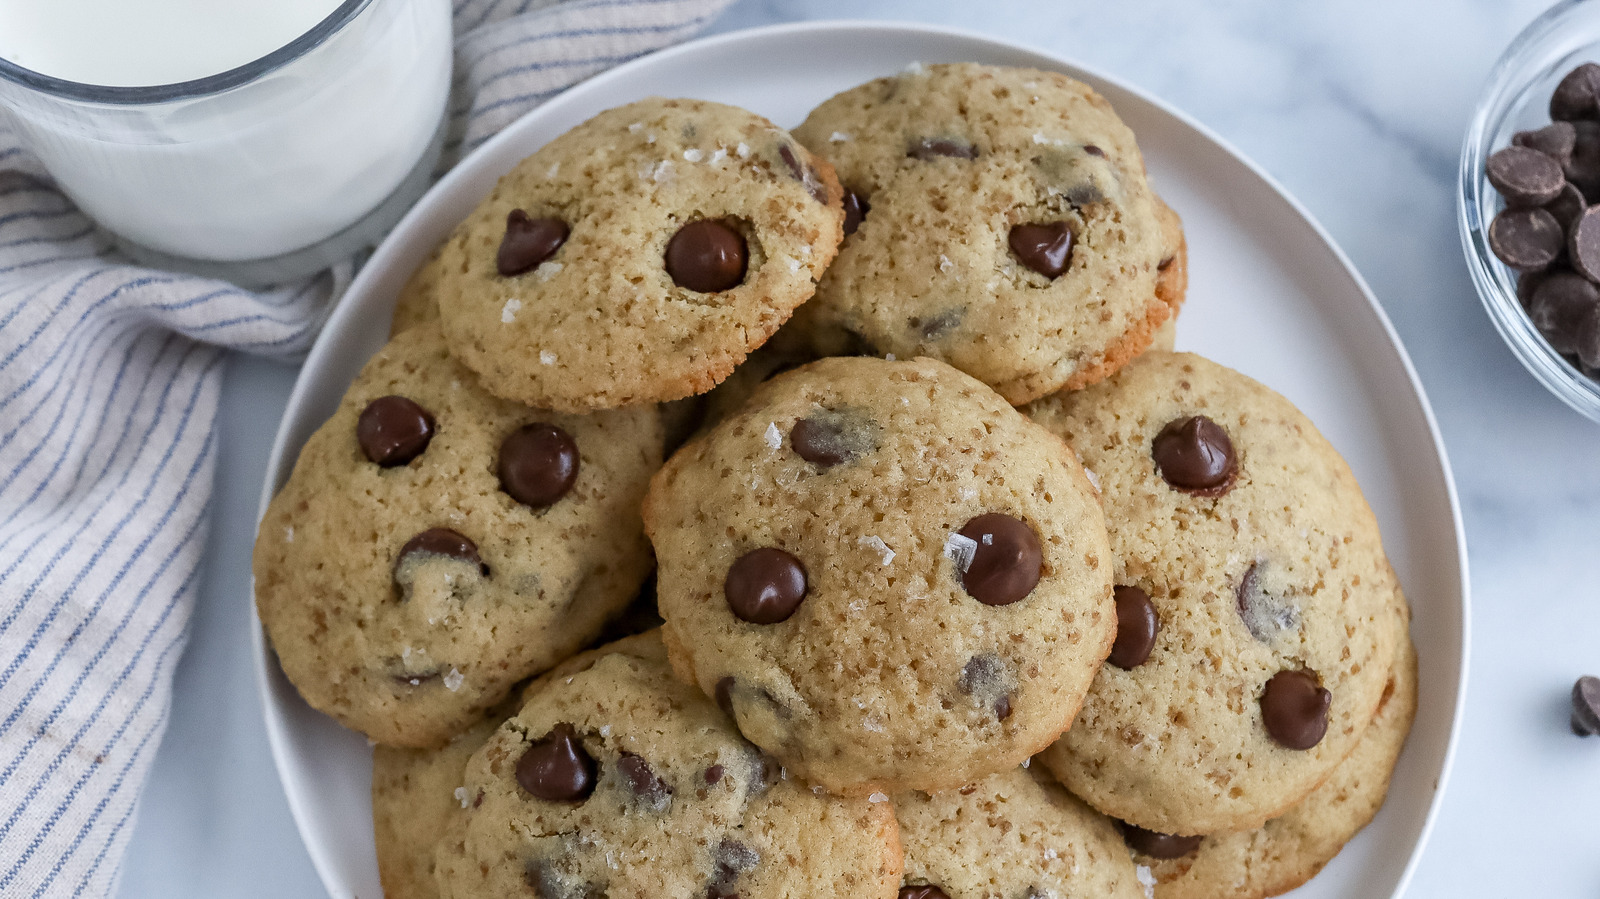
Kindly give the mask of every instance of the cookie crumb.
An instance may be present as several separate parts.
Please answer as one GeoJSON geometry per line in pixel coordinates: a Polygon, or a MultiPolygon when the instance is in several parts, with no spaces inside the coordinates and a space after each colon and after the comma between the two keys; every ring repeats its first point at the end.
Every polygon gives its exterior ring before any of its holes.
{"type": "Polygon", "coordinates": [[[977,541],[957,533],[950,535],[944,546],[944,555],[952,560],[956,569],[960,574],[965,575],[972,562],[978,545],[977,541]]]}
{"type": "Polygon", "coordinates": [[[512,298],[507,300],[503,306],[501,314],[501,322],[508,324],[513,322],[516,314],[522,307],[522,301],[512,298]]]}
{"type": "Polygon", "coordinates": [[[880,558],[880,564],[886,566],[890,564],[897,554],[877,535],[867,535],[859,538],[858,545],[866,546],[876,551],[880,558]]]}
{"type": "Polygon", "coordinates": [[[779,449],[782,444],[782,437],[774,422],[769,424],[764,434],[764,439],[766,444],[770,449],[775,450],[779,449]]]}

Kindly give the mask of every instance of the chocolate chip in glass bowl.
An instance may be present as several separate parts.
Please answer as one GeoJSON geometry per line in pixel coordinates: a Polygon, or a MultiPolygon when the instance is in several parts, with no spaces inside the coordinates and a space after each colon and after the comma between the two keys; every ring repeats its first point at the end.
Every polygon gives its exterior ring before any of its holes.
{"type": "Polygon", "coordinates": [[[1574,148],[1576,133],[1574,126],[1570,122],[1558,121],[1543,128],[1519,132],[1512,137],[1512,145],[1520,147],[1525,147],[1542,153],[1564,167],[1570,159],[1574,148]]]}
{"type": "Polygon", "coordinates": [[[1550,273],[1537,287],[1529,304],[1529,320],[1557,353],[1570,354],[1577,350],[1579,329],[1600,304],[1600,289],[1588,280],[1572,272],[1563,270],[1550,273]]]}
{"type": "Polygon", "coordinates": [[[1573,686],[1571,697],[1571,728],[1575,734],[1581,736],[1600,735],[1600,679],[1592,676],[1579,677],[1573,686]]]}
{"type": "Polygon", "coordinates": [[[1600,122],[1588,121],[1572,122],[1575,135],[1574,146],[1570,156],[1563,166],[1564,176],[1581,190],[1591,203],[1600,198],[1600,122]]]}
{"type": "Polygon", "coordinates": [[[1600,104],[1596,103],[1600,95],[1600,66],[1593,63],[1584,63],[1566,74],[1552,93],[1549,106],[1550,117],[1556,121],[1592,119],[1600,118],[1600,104]]]}
{"type": "Polygon", "coordinates": [[[1566,242],[1563,230],[1554,216],[1544,209],[1507,209],[1500,212],[1491,223],[1489,230],[1489,246],[1496,256],[1508,266],[1522,272],[1542,271],[1560,256],[1566,242]]]}
{"type": "Polygon", "coordinates": [[[1600,368],[1600,305],[1596,305],[1579,326],[1576,337],[1574,352],[1586,374],[1591,374],[1600,368]]]}
{"type": "Polygon", "coordinates": [[[1600,207],[1591,207],[1579,215],[1567,231],[1567,247],[1570,264],[1577,273],[1600,284],[1600,207]]]}
{"type": "Polygon", "coordinates": [[[435,434],[436,422],[429,412],[411,399],[395,394],[372,400],[359,415],[356,428],[357,441],[364,455],[372,462],[384,468],[404,465],[424,452],[435,434]]]}
{"type": "Polygon", "coordinates": [[[1274,741],[1288,749],[1299,751],[1309,750],[1320,742],[1327,730],[1332,696],[1330,692],[1322,687],[1314,672],[1299,670],[1283,670],[1273,675],[1267,682],[1259,702],[1264,725],[1274,741]]]}
{"type": "Polygon", "coordinates": [[[736,617],[749,623],[766,625],[782,622],[793,615],[809,590],[805,566],[792,554],[773,547],[762,547],[746,553],[733,563],[725,579],[724,590],[726,603],[736,617]]]}
{"type": "Polygon", "coordinates": [[[1587,208],[1587,203],[1581,191],[1572,182],[1564,182],[1561,193],[1553,200],[1545,204],[1544,208],[1554,216],[1562,228],[1568,230],[1587,208]]]}
{"type": "Polygon", "coordinates": [[[1488,180],[1503,196],[1508,206],[1515,208],[1541,206],[1556,199],[1567,182],[1562,166],[1555,160],[1541,152],[1526,147],[1510,146],[1497,151],[1489,157],[1486,166],[1488,180]]]}
{"type": "Polygon", "coordinates": [[[664,257],[665,268],[674,283],[689,290],[704,293],[718,293],[735,287],[744,281],[748,265],[748,248],[744,237],[736,227],[727,222],[711,219],[700,219],[684,224],[668,242],[664,257]]]}
{"type": "Polygon", "coordinates": [[[559,219],[547,217],[532,218],[523,209],[514,209],[508,215],[504,235],[497,251],[496,264],[498,273],[508,278],[534,269],[552,256],[564,243],[570,234],[568,225],[559,219]]]}

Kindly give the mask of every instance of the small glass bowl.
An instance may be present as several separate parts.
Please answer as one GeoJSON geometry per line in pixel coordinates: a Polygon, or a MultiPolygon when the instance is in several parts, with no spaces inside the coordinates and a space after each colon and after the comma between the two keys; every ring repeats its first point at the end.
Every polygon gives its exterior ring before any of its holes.
{"type": "Polygon", "coordinates": [[[1492,322],[1523,365],[1558,398],[1589,418],[1600,423],[1600,382],[1587,376],[1550,347],[1528,318],[1517,296],[1516,273],[1495,257],[1488,245],[1488,225],[1504,205],[1485,175],[1486,157],[1509,144],[1513,133],[1549,125],[1548,101],[1561,77],[1583,62],[1600,61],[1600,0],[1563,0],[1533,21],[1513,40],[1493,68],[1485,92],[1477,106],[1462,147],[1459,174],[1458,220],[1463,247],[1470,275],[1492,322]]]}

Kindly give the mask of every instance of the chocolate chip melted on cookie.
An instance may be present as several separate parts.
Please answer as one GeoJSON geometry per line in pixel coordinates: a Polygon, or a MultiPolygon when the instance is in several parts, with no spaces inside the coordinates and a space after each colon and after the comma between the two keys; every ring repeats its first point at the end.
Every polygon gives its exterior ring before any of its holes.
{"type": "Polygon", "coordinates": [[[1255,562],[1245,573],[1236,589],[1236,607],[1243,622],[1256,640],[1269,644],[1299,628],[1300,614],[1298,606],[1289,599],[1275,595],[1267,589],[1262,580],[1266,572],[1265,562],[1255,562]]]}
{"type": "Polygon", "coordinates": [[[519,428],[502,442],[498,463],[498,475],[502,490],[519,502],[534,508],[543,508],[555,503],[569,492],[576,480],[580,463],[580,456],[574,440],[566,431],[552,424],[536,423],[519,428]]]}
{"type": "Polygon", "coordinates": [[[1194,851],[1204,838],[1200,836],[1179,836],[1147,830],[1125,822],[1119,822],[1125,842],[1135,853],[1158,859],[1174,859],[1182,857],[1194,851]]]}
{"type": "Polygon", "coordinates": [[[724,837],[713,852],[713,869],[706,893],[707,899],[739,899],[740,894],[735,883],[741,875],[755,869],[760,861],[760,855],[756,850],[736,840],[724,837]]]}
{"type": "Polygon", "coordinates": [[[744,238],[738,229],[723,221],[702,219],[687,223],[669,240],[665,253],[665,267],[675,284],[693,291],[712,293],[728,290],[740,284],[745,278],[748,262],[748,249],[744,238]]]}
{"type": "Polygon", "coordinates": [[[974,656],[967,662],[958,678],[957,684],[960,689],[993,709],[998,720],[1005,720],[1011,716],[1011,678],[1004,660],[994,653],[981,653],[974,656]]]}
{"type": "Polygon", "coordinates": [[[1153,648],[1160,626],[1159,616],[1147,592],[1135,586],[1115,586],[1114,593],[1117,616],[1117,635],[1107,662],[1125,670],[1140,666],[1147,660],[1153,648]]]}
{"type": "Polygon", "coordinates": [[[463,561],[479,567],[482,574],[488,576],[488,566],[482,563],[476,544],[468,538],[453,530],[444,528],[432,528],[417,534],[405,543],[395,561],[396,573],[403,566],[421,557],[434,556],[463,561]]]}
{"type": "Polygon", "coordinates": [[[993,606],[1008,605],[1026,597],[1038,583],[1042,569],[1042,547],[1037,535],[1027,523],[1004,513],[986,513],[972,519],[959,531],[959,535],[976,543],[971,560],[961,578],[965,590],[982,604],[993,606]]]}
{"type": "Polygon", "coordinates": [[[942,157],[947,157],[971,160],[978,157],[978,149],[969,142],[951,138],[924,138],[910,145],[907,152],[908,157],[924,161],[929,161],[942,157]]]}
{"type": "Polygon", "coordinates": [[[549,734],[532,744],[517,761],[515,772],[516,780],[523,789],[537,798],[549,801],[578,802],[584,800],[593,792],[597,778],[597,765],[578,740],[571,724],[558,724],[549,734]]]}
{"type": "Polygon", "coordinates": [[[773,624],[791,617],[805,596],[808,588],[806,571],[802,563],[794,556],[778,548],[764,547],[745,553],[730,568],[725,580],[725,598],[730,609],[738,619],[755,624],[773,624]]]}
{"type": "Polygon", "coordinates": [[[630,793],[638,800],[639,804],[653,811],[664,811],[670,803],[672,790],[653,770],[644,758],[634,753],[622,752],[617,763],[617,769],[630,793]]]}
{"type": "Polygon", "coordinates": [[[1011,229],[1008,239],[1011,250],[1023,264],[1032,270],[1053,279],[1065,272],[1069,268],[1073,243],[1073,234],[1067,222],[1059,221],[1048,223],[1019,224],[1011,229]]]}
{"type": "Polygon", "coordinates": [[[567,223],[555,218],[532,218],[523,210],[515,209],[508,214],[505,232],[495,258],[499,275],[510,277],[532,270],[548,259],[564,244],[570,233],[567,223]]]}
{"type": "Polygon", "coordinates": [[[877,447],[871,424],[858,415],[843,411],[820,409],[810,415],[796,422],[791,430],[790,445],[794,452],[806,461],[825,469],[854,460],[873,451],[877,447]]]}
{"type": "Polygon", "coordinates": [[[1271,737],[1285,748],[1302,751],[1311,749],[1321,741],[1328,727],[1332,693],[1322,687],[1313,671],[1283,670],[1268,680],[1260,700],[1263,721],[1271,737]]]}
{"type": "Polygon", "coordinates": [[[1167,483],[1178,490],[1198,496],[1211,497],[1219,496],[1230,490],[1237,473],[1237,460],[1231,440],[1223,428],[1205,416],[1195,416],[1170,422],[1152,440],[1152,455],[1160,473],[1167,483]]]}
{"type": "Polygon", "coordinates": [[[897,899],[951,899],[939,886],[929,884],[927,885],[912,885],[904,886],[898,891],[897,899]]]}
{"type": "Polygon", "coordinates": [[[812,198],[820,203],[827,203],[827,189],[814,170],[801,162],[794,150],[789,144],[782,144],[779,150],[780,157],[795,179],[803,184],[812,198]]]}
{"type": "Polygon", "coordinates": [[[843,234],[848,236],[856,232],[864,219],[870,211],[870,204],[866,197],[852,190],[846,189],[843,201],[844,209],[843,234]]]}
{"type": "Polygon", "coordinates": [[[367,459],[383,467],[394,467],[408,463],[425,451],[435,433],[436,423],[431,414],[417,403],[403,396],[391,395],[378,398],[369,403],[358,418],[356,430],[357,441],[367,459]]]}

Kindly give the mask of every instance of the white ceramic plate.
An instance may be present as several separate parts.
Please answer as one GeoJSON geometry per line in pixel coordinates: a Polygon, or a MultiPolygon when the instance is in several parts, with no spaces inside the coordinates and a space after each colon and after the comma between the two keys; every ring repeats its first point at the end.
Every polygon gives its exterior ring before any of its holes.
{"type": "MultiPolygon", "coordinates": [[[[651,94],[696,97],[736,104],[791,126],[831,94],[914,63],[969,61],[1060,70],[1095,85],[1136,132],[1158,191],[1185,219],[1192,278],[1178,330],[1178,345],[1243,371],[1283,393],[1308,414],[1349,461],[1376,512],[1387,548],[1414,609],[1413,633],[1420,657],[1420,708],[1382,813],[1315,880],[1292,895],[1300,899],[1392,896],[1402,891],[1423,845],[1448,771],[1459,719],[1466,667],[1468,609],[1465,543],[1448,464],[1423,390],[1388,320],[1348,261],[1303,209],[1259,169],[1197,123],[1115,80],[1038,52],[974,35],[910,24],[807,23],[728,34],[671,48],[584,82],[526,116],[472,154],[422,199],[368,262],[314,346],[289,402],[268,467],[261,508],[288,475],[302,442],[329,416],[360,367],[384,342],[395,296],[411,272],[515,163],[557,135],[598,112],[651,94]]],[[[312,860],[333,897],[372,899],[381,895],[370,827],[370,750],[366,740],[306,707],[272,660],[256,627],[255,644],[269,737],[287,797],[312,860]]]]}

